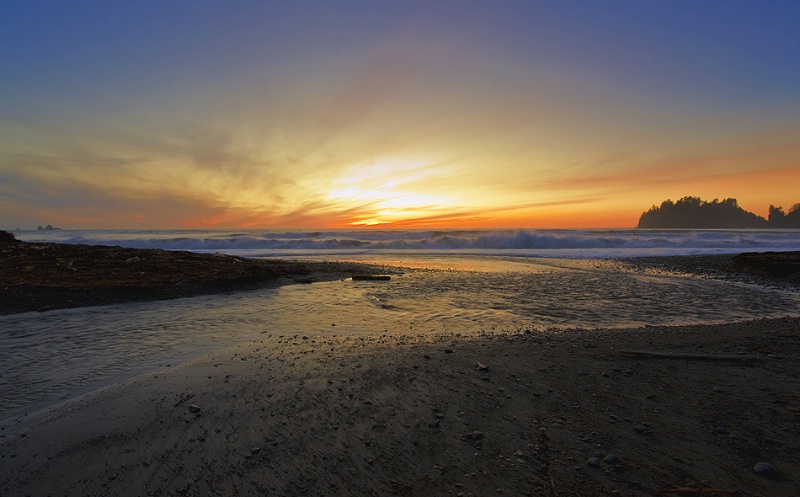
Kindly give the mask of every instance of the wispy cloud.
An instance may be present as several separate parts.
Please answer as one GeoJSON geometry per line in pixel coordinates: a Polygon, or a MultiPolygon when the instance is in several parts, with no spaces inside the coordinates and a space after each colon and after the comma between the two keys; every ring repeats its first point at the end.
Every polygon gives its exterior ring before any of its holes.
{"type": "Polygon", "coordinates": [[[643,208],[672,195],[737,196],[754,202],[793,205],[800,152],[798,110],[800,106],[798,55],[787,6],[729,11],[725,29],[709,11],[670,9],[619,11],[591,7],[578,12],[566,4],[463,2],[456,4],[397,3],[354,7],[313,2],[279,9],[250,6],[219,10],[206,5],[193,6],[193,24],[180,23],[182,10],[166,6],[158,16],[133,3],[99,27],[81,12],[64,8],[30,15],[23,6],[12,13],[0,38],[9,42],[0,93],[11,96],[0,102],[0,223],[35,225],[56,220],[65,225],[129,227],[227,226],[326,227],[365,221],[407,226],[563,223],[574,226],[594,220],[628,225],[643,208]]]}

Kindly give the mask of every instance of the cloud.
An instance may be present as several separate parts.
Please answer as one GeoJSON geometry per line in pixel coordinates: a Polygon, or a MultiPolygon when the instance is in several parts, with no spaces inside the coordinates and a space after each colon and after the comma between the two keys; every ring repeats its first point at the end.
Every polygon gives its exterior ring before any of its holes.
{"type": "MultiPolygon", "coordinates": [[[[111,77],[95,83],[86,72],[72,74],[84,87],[78,92],[42,91],[2,107],[17,113],[0,117],[0,203],[15,219],[54,216],[85,225],[188,226],[333,226],[367,219],[392,220],[395,226],[443,223],[475,223],[571,208],[591,202],[598,212],[617,202],[648,205],[661,200],[662,192],[712,183],[768,177],[773,171],[797,172],[800,144],[791,104],[776,118],[771,110],[734,109],[736,120],[695,97],[679,98],[646,91],[648,85],[627,88],[616,83],[650,79],[649,72],[626,66],[630,54],[616,46],[589,45],[597,34],[616,39],[590,16],[572,16],[556,8],[536,30],[518,10],[475,5],[468,7],[415,6],[398,8],[402,15],[388,15],[380,8],[381,27],[363,22],[361,9],[348,11],[360,24],[334,26],[318,11],[313,32],[301,40],[285,19],[269,18],[271,30],[255,19],[230,38],[224,30],[174,33],[183,50],[159,56],[160,64],[145,59],[149,51],[136,44],[137,65],[107,66],[111,77]],[[579,19],[577,33],[558,29],[559,21],[579,19]],[[108,85],[140,74],[149,84],[108,85]],[[356,193],[337,197],[330,193],[350,188],[356,193]],[[568,45],[544,44],[554,35],[568,45]],[[194,44],[202,32],[202,51],[194,44]],[[233,39],[250,41],[240,47],[233,39]]],[[[22,58],[44,76],[55,74],[44,58],[22,58]]],[[[159,22],[156,40],[172,38],[172,24],[159,22]]],[[[240,12],[226,11],[227,26],[239,25],[240,12]]],[[[139,26],[123,15],[132,43],[139,26]]],[[[196,20],[215,26],[224,19],[215,16],[196,20]]],[[[301,8],[292,19],[308,21],[309,12],[301,8]]],[[[648,29],[636,23],[626,40],[648,29]]],[[[685,75],[676,78],[696,89],[698,83],[685,75]]],[[[100,52],[110,56],[119,52],[103,45],[100,52]]]]}
{"type": "Polygon", "coordinates": [[[800,141],[794,136],[790,137],[781,132],[772,135],[744,137],[734,146],[710,148],[702,152],[683,154],[658,154],[652,151],[627,151],[603,155],[596,159],[573,163],[567,167],[548,169],[539,176],[507,183],[518,189],[529,191],[595,191],[610,195],[617,193],[636,191],[644,192],[659,185],[690,185],[695,183],[735,177],[750,177],[782,170],[796,171],[800,174],[800,163],[796,160],[800,155],[800,141]]]}

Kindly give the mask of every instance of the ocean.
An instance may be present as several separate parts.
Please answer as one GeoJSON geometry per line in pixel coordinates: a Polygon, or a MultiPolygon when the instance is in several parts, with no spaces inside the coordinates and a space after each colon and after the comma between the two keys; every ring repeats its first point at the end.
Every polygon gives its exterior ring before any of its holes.
{"type": "Polygon", "coordinates": [[[13,232],[20,240],[107,245],[119,245],[125,247],[175,249],[203,252],[216,252],[251,257],[296,257],[315,256],[338,257],[358,255],[401,254],[411,256],[439,254],[446,255],[499,256],[561,258],[613,258],[639,256],[735,253],[750,251],[800,250],[800,230],[650,230],[628,229],[512,230],[359,230],[116,230],[38,230],[13,232]]]}
{"type": "Polygon", "coordinates": [[[28,412],[126,378],[176,364],[203,353],[270,336],[348,336],[360,334],[447,334],[467,336],[491,333],[559,331],[668,325],[711,324],[750,319],[800,315],[800,294],[789,289],[659,271],[633,270],[618,259],[639,256],[714,254],[800,249],[800,231],[726,230],[466,230],[423,231],[357,230],[302,231],[228,230],[99,230],[95,231],[39,230],[13,232],[21,240],[217,252],[248,257],[359,261],[412,268],[386,281],[337,281],[172,300],[0,316],[0,399],[0,425],[28,412]]]}

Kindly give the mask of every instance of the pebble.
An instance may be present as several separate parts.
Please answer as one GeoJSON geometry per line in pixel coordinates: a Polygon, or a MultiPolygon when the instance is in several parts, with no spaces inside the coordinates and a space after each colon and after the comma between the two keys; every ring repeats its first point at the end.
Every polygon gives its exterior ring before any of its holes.
{"type": "Polygon", "coordinates": [[[642,424],[637,424],[633,426],[633,430],[637,433],[642,434],[646,433],[647,429],[647,427],[642,424]]]}
{"type": "Polygon", "coordinates": [[[721,435],[725,435],[729,434],[728,430],[725,428],[721,426],[719,426],[715,428],[715,433],[721,435]]]}
{"type": "Polygon", "coordinates": [[[470,433],[465,435],[465,439],[466,438],[474,440],[480,440],[484,438],[484,434],[480,431],[478,430],[474,430],[474,431],[470,433]]]}
{"type": "Polygon", "coordinates": [[[619,457],[613,454],[609,454],[604,457],[603,462],[610,464],[617,464],[620,462],[619,457]]]}
{"type": "Polygon", "coordinates": [[[765,462],[759,462],[753,467],[753,471],[760,476],[769,477],[775,476],[776,472],[775,468],[772,464],[765,462]]]}
{"type": "Polygon", "coordinates": [[[590,457],[587,461],[587,465],[593,468],[599,468],[600,464],[600,459],[597,457],[590,457]]]}

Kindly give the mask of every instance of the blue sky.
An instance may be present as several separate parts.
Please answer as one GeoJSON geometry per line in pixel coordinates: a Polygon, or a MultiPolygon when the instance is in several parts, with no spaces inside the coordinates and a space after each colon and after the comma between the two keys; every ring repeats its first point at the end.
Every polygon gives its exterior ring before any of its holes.
{"type": "Polygon", "coordinates": [[[390,227],[452,226],[557,227],[631,226],[651,204],[688,195],[737,198],[744,208],[765,215],[769,204],[792,206],[800,174],[800,7],[791,2],[634,1],[254,2],[41,2],[3,2],[0,37],[5,50],[0,66],[0,220],[6,229],[52,223],[74,228],[237,227],[328,227],[363,224],[390,227]]]}

